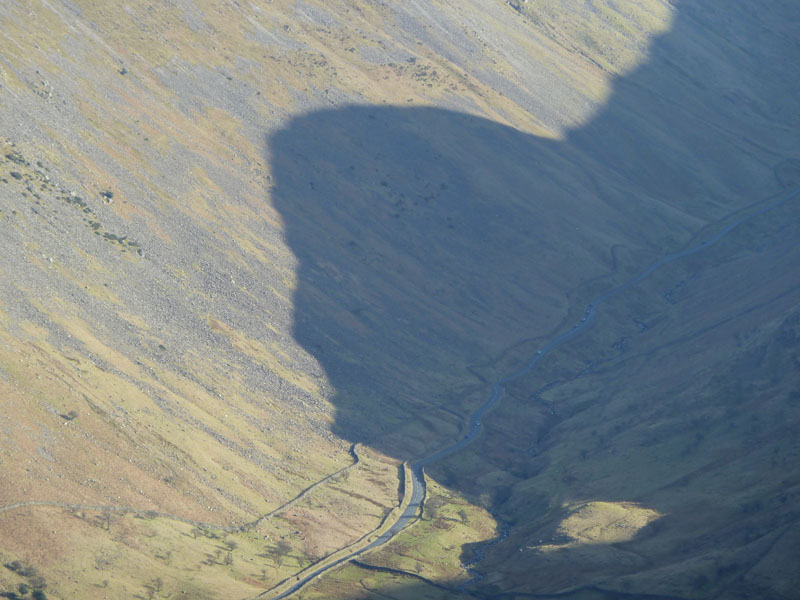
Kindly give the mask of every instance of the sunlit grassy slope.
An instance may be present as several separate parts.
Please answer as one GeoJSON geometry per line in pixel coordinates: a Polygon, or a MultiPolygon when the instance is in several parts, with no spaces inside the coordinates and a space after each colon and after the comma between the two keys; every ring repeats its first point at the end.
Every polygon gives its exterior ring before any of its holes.
{"type": "MultiPolygon", "coordinates": [[[[0,593],[40,587],[52,598],[241,598],[254,596],[374,529],[398,502],[398,464],[455,440],[465,414],[485,398],[487,382],[517,367],[545,337],[581,316],[586,299],[688,241],[709,222],[797,183],[796,15],[791,2],[771,2],[762,9],[643,0],[628,2],[504,2],[140,1],[34,0],[0,5],[0,556],[0,593]],[[432,182],[442,203],[461,191],[496,199],[504,218],[491,238],[477,239],[468,228],[492,221],[488,212],[465,216],[455,234],[422,211],[380,236],[385,203],[422,190],[432,182]],[[348,135],[342,123],[368,124],[370,107],[382,107],[389,148],[399,125],[440,158],[415,182],[416,158],[381,151],[365,132],[348,135]],[[320,201],[349,197],[381,199],[328,214],[320,201]],[[409,230],[420,238],[416,253],[398,243],[409,230]],[[374,317],[374,307],[389,307],[405,320],[374,317]],[[467,174],[448,194],[439,177],[467,174]],[[365,276],[365,285],[339,285],[353,273],[365,276]],[[507,239],[528,253],[509,259],[507,239]],[[291,505],[306,488],[339,471],[291,505]]],[[[550,593],[604,584],[613,593],[713,594],[746,576],[749,585],[791,597],[790,560],[797,539],[791,506],[796,482],[796,338],[791,281],[797,265],[790,206],[701,263],[677,266],[641,294],[675,291],[661,308],[635,294],[620,299],[583,343],[547,360],[549,371],[515,383],[478,446],[436,468],[424,520],[374,557],[374,561],[454,587],[469,580],[470,544],[493,537],[497,519],[512,522],[508,539],[486,551],[484,590],[550,593]],[[620,359],[616,341],[634,339],[632,314],[659,333],[620,359]],[[711,301],[740,320],[707,333],[711,301]],[[588,359],[605,365],[592,380],[571,377],[588,359]],[[545,394],[544,406],[527,400],[555,378],[566,382],[545,394]],[[690,537],[700,520],[709,528],[701,543],[690,537]]],[[[459,596],[412,578],[348,567],[304,591],[310,597],[357,598],[384,590],[404,598],[459,596]]]]}

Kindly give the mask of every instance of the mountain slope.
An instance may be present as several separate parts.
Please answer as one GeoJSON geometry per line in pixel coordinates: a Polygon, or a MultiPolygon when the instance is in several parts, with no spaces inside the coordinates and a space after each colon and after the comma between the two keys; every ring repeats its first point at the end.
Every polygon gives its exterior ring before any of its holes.
{"type": "MultiPolygon", "coordinates": [[[[46,582],[50,597],[243,597],[255,595],[378,526],[398,500],[398,465],[456,440],[465,415],[486,398],[487,383],[515,370],[547,339],[580,318],[589,299],[625,280],[657,258],[686,246],[714,222],[797,184],[797,11],[792,2],[773,1],[758,10],[712,3],[510,3],[488,0],[461,3],[175,2],[163,4],[44,0],[1,7],[0,118],[4,137],[0,161],[0,388],[7,408],[2,418],[0,522],[1,590],[46,582]]],[[[726,593],[703,565],[722,543],[751,557],[775,537],[766,568],[737,558],[720,562],[723,578],[791,596],[791,580],[778,576],[795,540],[789,522],[794,420],[793,328],[796,202],[705,255],[673,266],[616,303],[580,343],[551,358],[555,364],[512,385],[477,446],[433,468],[426,522],[378,553],[384,564],[447,582],[471,577],[459,566],[464,544],[492,537],[493,517],[513,522],[507,540],[486,550],[485,583],[500,591],[561,593],[571,587],[642,591],[694,595],[726,593]],[[707,544],[691,555],[693,580],[658,575],[674,566],[695,521],[679,521],[642,564],[609,575],[604,565],[619,554],[579,536],[554,553],[537,542],[567,516],[610,503],[636,515],[714,513],[719,490],[689,502],[658,489],[702,467],[726,483],[725,524],[741,503],[754,540],[712,524],[707,544]],[[586,443],[588,413],[608,429],[647,385],[647,402],[615,444],[631,449],[654,432],[658,445],[696,444],[665,468],[599,455],[611,435],[598,425],[599,442],[586,443]],[[704,444],[715,458],[750,439],[740,429],[705,432],[706,422],[728,420],[724,406],[740,393],[742,422],[765,411],[754,435],[779,440],[729,466],[696,458],[704,444]],[[680,398],[707,397],[702,408],[685,410],[688,425],[654,409],[662,389],[680,398]],[[554,378],[569,382],[553,391],[576,405],[557,414],[525,400],[554,378]],[[614,344],[637,328],[631,315],[649,327],[636,360],[619,362],[614,344]],[[609,356],[587,392],[575,371],[609,356]],[[776,447],[787,476],[760,469],[776,447]],[[574,553],[592,555],[575,573],[558,561],[574,553]],[[636,485],[614,474],[629,471],[655,475],[636,485]],[[592,390],[619,390],[619,407],[592,390]],[[734,374],[742,376],[740,389],[721,386],[734,374]],[[678,304],[654,304],[667,291],[678,304]],[[700,340],[711,350],[683,351],[700,340]],[[541,447],[527,437],[542,429],[541,447]]],[[[307,592],[357,598],[370,577],[391,589],[390,574],[355,574],[350,566],[307,592]]],[[[399,594],[423,593],[403,580],[399,594]]]]}

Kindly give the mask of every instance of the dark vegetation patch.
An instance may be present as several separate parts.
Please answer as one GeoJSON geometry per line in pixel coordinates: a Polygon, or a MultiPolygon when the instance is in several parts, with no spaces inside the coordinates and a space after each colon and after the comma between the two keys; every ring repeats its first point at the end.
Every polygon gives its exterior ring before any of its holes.
{"type": "Polygon", "coordinates": [[[18,584],[15,590],[0,592],[0,597],[17,599],[30,598],[33,600],[45,600],[47,597],[44,591],[47,587],[47,583],[44,577],[40,574],[36,568],[28,563],[18,560],[14,560],[4,564],[5,568],[13,572],[20,577],[24,578],[26,581],[18,584]]]}
{"type": "MultiPolygon", "coordinates": [[[[48,192],[68,205],[84,214],[83,221],[93,232],[107,242],[117,247],[123,252],[130,252],[141,256],[143,253],[139,243],[131,239],[127,236],[107,231],[88,201],[82,197],[54,185],[44,171],[46,168],[40,159],[35,162],[36,169],[17,149],[4,153],[4,157],[7,161],[24,168],[9,171],[9,177],[27,184],[22,194],[24,198],[32,200],[34,204],[42,206],[43,197],[39,192],[48,192]]],[[[114,197],[114,191],[107,189],[98,194],[106,203],[110,203],[114,197]]],[[[10,183],[6,178],[0,178],[3,183],[10,183]]],[[[34,209],[35,214],[40,213],[34,209]]]]}

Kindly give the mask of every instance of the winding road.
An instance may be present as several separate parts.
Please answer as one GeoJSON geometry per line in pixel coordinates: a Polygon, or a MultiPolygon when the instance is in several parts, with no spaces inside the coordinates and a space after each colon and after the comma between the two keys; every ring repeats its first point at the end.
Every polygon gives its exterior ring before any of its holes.
{"type": "Polygon", "coordinates": [[[428,456],[411,463],[411,479],[405,490],[406,494],[411,494],[410,502],[392,526],[370,544],[312,571],[280,594],[272,597],[271,600],[280,600],[288,597],[322,574],[390,541],[394,536],[416,520],[425,500],[426,488],[424,468],[465,448],[479,436],[483,428],[482,419],[500,400],[506,385],[529,373],[549,354],[590,327],[596,318],[599,309],[604,303],[640,282],[662,267],[672,262],[705,250],[718,242],[741,225],[782,205],[800,196],[800,188],[794,188],[748,208],[730,215],[705,229],[721,228],[714,235],[699,235],[702,240],[683,250],[667,255],[652,263],[627,281],[602,293],[588,303],[579,321],[544,344],[528,362],[516,371],[494,383],[486,401],[468,416],[465,435],[456,442],[428,456]]]}

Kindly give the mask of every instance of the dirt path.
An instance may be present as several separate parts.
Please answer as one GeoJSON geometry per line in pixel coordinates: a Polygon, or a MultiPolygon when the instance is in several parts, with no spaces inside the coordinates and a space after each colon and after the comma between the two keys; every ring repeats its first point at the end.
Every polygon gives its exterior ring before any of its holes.
{"type": "Polygon", "coordinates": [[[298,495],[282,505],[250,522],[239,526],[229,526],[199,521],[164,512],[147,509],[140,509],[124,506],[106,505],[79,504],[56,501],[23,501],[0,506],[0,513],[16,510],[28,507],[55,507],[75,511],[91,511],[104,513],[129,514],[151,518],[162,518],[191,525],[198,528],[219,530],[228,533],[239,533],[248,531],[270,518],[279,515],[295,505],[306,497],[319,486],[333,479],[358,466],[361,460],[357,452],[357,444],[353,444],[348,451],[354,460],[351,464],[328,475],[301,491],[298,495]]]}

